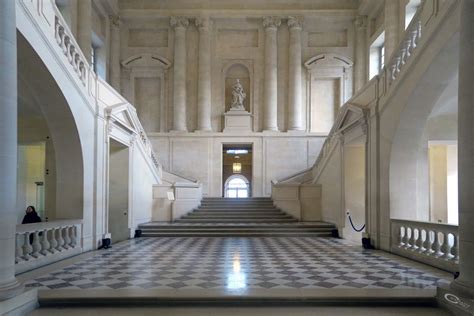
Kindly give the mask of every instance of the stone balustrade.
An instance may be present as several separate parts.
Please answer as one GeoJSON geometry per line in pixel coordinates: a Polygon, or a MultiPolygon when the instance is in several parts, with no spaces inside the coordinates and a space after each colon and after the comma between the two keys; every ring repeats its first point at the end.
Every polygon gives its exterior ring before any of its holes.
{"type": "Polygon", "coordinates": [[[60,220],[56,221],[17,225],[16,232],[16,251],[15,255],[16,273],[20,273],[38,268],[45,265],[76,255],[82,252],[82,220],[60,220]]]}
{"type": "Polygon", "coordinates": [[[405,32],[403,40],[400,43],[398,48],[395,52],[394,56],[391,58],[390,62],[386,67],[388,74],[388,80],[390,84],[396,79],[401,70],[407,62],[417,46],[422,35],[422,24],[420,19],[422,8],[421,8],[414,17],[405,32]]]}
{"type": "Polygon", "coordinates": [[[406,220],[392,219],[391,224],[392,232],[391,241],[392,239],[391,250],[393,253],[449,271],[454,272],[458,270],[459,255],[458,242],[459,239],[458,226],[446,224],[406,220]]]}
{"type": "Polygon", "coordinates": [[[81,51],[74,37],[68,27],[66,23],[56,7],[55,8],[55,37],[58,44],[61,47],[64,54],[84,85],[86,85],[86,81],[88,77],[87,73],[89,66],[88,62],[81,51]]]}

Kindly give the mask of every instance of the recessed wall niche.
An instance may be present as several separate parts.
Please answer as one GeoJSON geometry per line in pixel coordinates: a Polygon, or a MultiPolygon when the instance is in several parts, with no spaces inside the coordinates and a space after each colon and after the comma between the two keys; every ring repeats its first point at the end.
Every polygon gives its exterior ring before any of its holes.
{"type": "Polygon", "coordinates": [[[250,102],[251,98],[251,93],[250,86],[251,88],[250,77],[250,73],[248,69],[244,64],[236,63],[229,67],[226,72],[225,79],[225,111],[230,110],[230,106],[232,102],[232,87],[237,79],[239,79],[242,86],[246,95],[244,102],[244,106],[246,111],[251,112],[250,102]]]}
{"type": "Polygon", "coordinates": [[[138,54],[130,57],[123,61],[122,65],[126,71],[125,74],[127,78],[126,83],[128,86],[128,99],[135,105],[137,112],[139,118],[145,131],[149,133],[164,132],[167,128],[166,124],[167,122],[167,93],[166,95],[168,80],[167,70],[172,65],[166,58],[153,54],[138,54]]]}

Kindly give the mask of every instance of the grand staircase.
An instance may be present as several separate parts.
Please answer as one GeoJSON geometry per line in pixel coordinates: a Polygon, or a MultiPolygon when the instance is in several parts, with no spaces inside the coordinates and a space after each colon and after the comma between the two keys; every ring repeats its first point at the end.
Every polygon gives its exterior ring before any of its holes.
{"type": "Polygon", "coordinates": [[[227,198],[204,198],[198,208],[172,223],[154,222],[143,224],[139,227],[143,237],[188,236],[311,236],[330,237],[335,228],[333,224],[322,222],[301,222],[274,206],[272,198],[256,198],[237,199],[227,198]]]}

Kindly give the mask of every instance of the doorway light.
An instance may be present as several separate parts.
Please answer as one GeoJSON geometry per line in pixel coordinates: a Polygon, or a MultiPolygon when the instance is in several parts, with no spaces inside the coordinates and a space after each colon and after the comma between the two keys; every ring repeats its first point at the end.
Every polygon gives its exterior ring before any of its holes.
{"type": "Polygon", "coordinates": [[[233,163],[233,173],[241,173],[242,168],[241,163],[233,163]]]}
{"type": "Polygon", "coordinates": [[[225,151],[227,152],[225,153],[230,154],[248,154],[249,151],[246,149],[229,149],[225,151]]]}

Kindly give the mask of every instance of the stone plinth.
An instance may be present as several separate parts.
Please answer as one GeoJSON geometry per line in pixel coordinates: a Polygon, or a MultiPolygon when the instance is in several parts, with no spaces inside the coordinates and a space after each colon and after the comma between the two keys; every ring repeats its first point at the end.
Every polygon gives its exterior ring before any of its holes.
{"type": "Polygon", "coordinates": [[[252,132],[252,114],[244,110],[235,109],[231,109],[224,114],[225,119],[224,128],[223,132],[252,132]]]}

